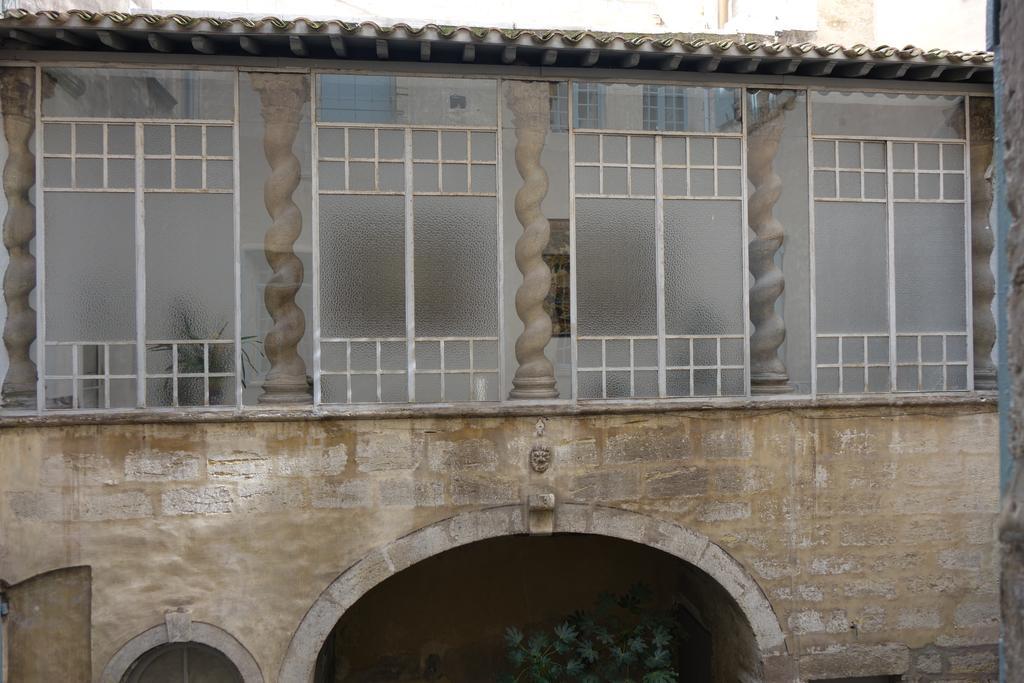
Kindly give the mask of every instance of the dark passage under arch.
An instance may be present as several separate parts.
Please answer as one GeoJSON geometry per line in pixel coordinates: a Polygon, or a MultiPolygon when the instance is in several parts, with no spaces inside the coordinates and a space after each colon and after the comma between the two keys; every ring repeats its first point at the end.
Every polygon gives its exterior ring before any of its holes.
{"type": "Polygon", "coordinates": [[[648,605],[671,618],[676,632],[672,655],[682,680],[697,683],[759,679],[760,662],[754,635],[738,606],[726,590],[700,569],[665,552],[630,541],[592,535],[560,534],[548,537],[512,536],[480,541],[432,556],[394,575],[371,589],[345,612],[328,637],[317,660],[316,683],[366,683],[380,681],[436,681],[467,682],[493,680],[509,669],[503,631],[511,625],[530,633],[551,630],[574,612],[593,609],[602,593],[624,594],[638,583],[652,595],[648,605]]]}

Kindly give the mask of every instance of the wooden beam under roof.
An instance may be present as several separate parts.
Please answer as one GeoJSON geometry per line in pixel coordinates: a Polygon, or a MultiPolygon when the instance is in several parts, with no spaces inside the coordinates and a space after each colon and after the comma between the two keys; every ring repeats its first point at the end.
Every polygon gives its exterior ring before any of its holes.
{"type": "Polygon", "coordinates": [[[713,56],[709,57],[706,57],[697,64],[695,70],[702,72],[713,72],[717,70],[721,61],[721,58],[717,56],[713,56]]]}
{"type": "Polygon", "coordinates": [[[375,44],[376,54],[378,59],[385,60],[389,59],[389,51],[388,42],[383,39],[376,39],[375,44]]]}
{"type": "Polygon", "coordinates": [[[502,55],[502,62],[506,64],[511,64],[515,62],[517,57],[517,47],[514,45],[509,45],[504,48],[502,55]]]}
{"type": "Polygon", "coordinates": [[[592,49],[585,53],[581,61],[581,66],[586,67],[592,67],[597,63],[600,57],[600,51],[596,49],[592,49]]]}
{"type": "Polygon", "coordinates": [[[872,62],[865,61],[838,65],[833,71],[833,73],[844,77],[855,78],[866,76],[874,66],[872,62]]]}
{"type": "Polygon", "coordinates": [[[659,69],[667,71],[674,71],[678,69],[682,61],[682,54],[676,54],[668,57],[659,65],[659,69]]]}
{"type": "Polygon", "coordinates": [[[627,55],[622,59],[621,66],[623,68],[632,68],[636,67],[639,63],[640,59],[640,55],[638,52],[634,52],[627,55]]]}
{"type": "Polygon", "coordinates": [[[337,57],[346,58],[348,54],[347,47],[344,38],[339,35],[333,34],[329,36],[332,49],[337,57]]]}
{"type": "Polygon", "coordinates": [[[555,64],[557,60],[557,51],[553,49],[546,49],[543,53],[541,63],[544,66],[551,66],[555,64]]]}
{"type": "Polygon", "coordinates": [[[30,45],[38,47],[44,47],[50,44],[38,35],[17,29],[8,30],[8,36],[12,39],[30,45]]]}
{"type": "Polygon", "coordinates": [[[462,55],[461,60],[466,63],[471,63],[476,61],[476,48],[474,44],[470,43],[466,43],[463,47],[462,55]]]}
{"type": "Polygon", "coordinates": [[[91,42],[80,35],[64,29],[58,29],[55,33],[55,38],[60,41],[75,47],[82,48],[90,46],[91,42]]]}
{"type": "Polygon", "coordinates": [[[422,40],[420,43],[420,60],[425,62],[429,62],[431,58],[431,41],[426,40],[422,40]]]}
{"type": "Polygon", "coordinates": [[[262,46],[256,38],[249,36],[239,36],[239,45],[242,50],[253,55],[260,55],[264,52],[262,46]]]}
{"type": "Polygon", "coordinates": [[[289,47],[292,53],[299,57],[305,57],[309,56],[309,50],[304,40],[300,36],[292,35],[289,38],[289,47]]]}
{"type": "Polygon", "coordinates": [[[130,50],[132,46],[131,42],[122,35],[116,32],[103,30],[97,32],[97,36],[102,44],[112,49],[123,51],[130,50]]]}
{"type": "Polygon", "coordinates": [[[212,40],[205,36],[200,35],[196,35],[191,38],[192,47],[198,52],[209,55],[217,54],[216,46],[212,40]]]}

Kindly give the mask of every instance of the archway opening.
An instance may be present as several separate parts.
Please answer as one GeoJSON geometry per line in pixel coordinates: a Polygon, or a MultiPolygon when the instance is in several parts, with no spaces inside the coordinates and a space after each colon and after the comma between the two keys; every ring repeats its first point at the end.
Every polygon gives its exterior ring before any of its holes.
{"type": "MultiPolygon", "coordinates": [[[[334,626],[317,659],[315,683],[368,683],[372,681],[466,681],[499,680],[502,675],[522,673],[525,665],[516,663],[508,634],[510,627],[523,633],[522,647],[529,651],[535,636],[541,633],[551,657],[564,666],[607,625],[616,643],[595,644],[601,664],[611,661],[615,648],[636,645],[634,672],[648,670],[647,662],[661,642],[668,651],[660,656],[683,680],[704,683],[760,679],[760,662],[754,634],[737,604],[725,589],[700,569],[665,552],[629,541],[593,535],[559,534],[549,537],[511,536],[481,541],[440,553],[386,579],[357,600],[334,626]],[[569,640],[569,654],[558,652],[559,626],[569,623],[579,632],[581,623],[599,627],[569,640]],[[654,626],[669,629],[669,641],[655,635],[654,626]],[[631,634],[642,631],[647,634],[636,644],[631,634]]],[[[575,680],[569,673],[554,680],[575,680]]]]}

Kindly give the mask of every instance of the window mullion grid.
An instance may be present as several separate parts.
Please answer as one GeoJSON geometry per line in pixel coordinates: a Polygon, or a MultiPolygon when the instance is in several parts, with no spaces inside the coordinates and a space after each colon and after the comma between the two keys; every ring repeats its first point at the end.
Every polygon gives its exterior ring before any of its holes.
{"type": "MultiPolygon", "coordinates": [[[[233,214],[234,320],[235,405],[240,409],[243,405],[243,393],[242,318],[241,285],[241,233],[240,148],[239,74],[236,69],[233,85],[234,89],[234,116],[232,136],[232,161],[233,183],[232,194],[233,214]]],[[[317,314],[318,299],[314,294],[314,387],[319,389],[319,373],[317,364],[319,360],[319,330],[317,314]]],[[[318,248],[313,248],[313,285],[315,291],[318,287],[317,266],[318,248]]],[[[318,196],[316,176],[318,164],[314,163],[312,168],[313,180],[313,201],[318,202],[318,196]]],[[[318,227],[318,216],[315,210],[313,216],[313,231],[315,236],[318,227]]],[[[316,128],[315,122],[312,127],[315,135],[316,128]]]]}
{"type": "MultiPolygon", "coordinates": [[[[505,294],[505,258],[503,212],[503,177],[502,173],[503,111],[502,93],[504,80],[496,79],[496,106],[495,157],[496,240],[498,320],[498,351],[497,372],[498,400],[503,401],[508,396],[505,384],[506,348],[505,331],[506,327],[504,298],[505,294]]],[[[473,158],[472,133],[467,131],[467,186],[472,192],[472,162],[473,158]]],[[[474,366],[474,345],[471,341],[470,348],[471,369],[474,366]]],[[[476,377],[471,374],[471,387],[476,377]]]]}
{"type": "Polygon", "coordinates": [[[804,91],[806,106],[806,129],[809,233],[808,237],[809,259],[809,279],[810,323],[811,395],[816,397],[818,380],[817,349],[818,332],[817,327],[816,294],[816,273],[815,190],[814,184],[815,174],[814,154],[812,99],[807,91],[804,91]]]}
{"type": "Polygon", "coordinates": [[[36,204],[35,225],[35,248],[37,259],[36,274],[36,333],[37,337],[36,348],[37,372],[36,397],[36,410],[41,416],[45,410],[46,366],[46,313],[44,284],[45,258],[45,228],[44,213],[45,195],[43,179],[44,137],[44,127],[41,114],[41,71],[42,67],[37,65],[34,70],[35,99],[34,106],[35,121],[37,122],[35,138],[35,200],[36,204]]]}
{"type": "MultiPolygon", "coordinates": [[[[404,195],[405,239],[405,312],[407,351],[407,389],[409,402],[415,402],[415,371],[416,367],[415,348],[414,232],[413,168],[412,139],[412,128],[407,126],[404,130],[405,140],[405,191],[404,195]]],[[[351,381],[349,381],[349,389],[351,402],[351,381]]],[[[440,134],[438,134],[438,145],[440,145],[440,134]]],[[[346,153],[348,148],[346,138],[346,153]]]]}
{"type": "MultiPolygon", "coordinates": [[[[965,129],[963,174],[964,192],[964,224],[965,228],[964,243],[965,269],[965,298],[966,364],[966,388],[970,391],[974,390],[974,354],[972,289],[973,283],[972,237],[973,233],[971,205],[971,124],[971,113],[970,109],[971,97],[965,95],[964,100],[965,129]]],[[[942,152],[940,146],[940,171],[943,171],[942,152]]],[[[948,365],[945,370],[948,389],[948,365]]]]}
{"type": "Polygon", "coordinates": [[[666,361],[666,319],[665,269],[664,210],[663,161],[662,136],[657,134],[654,138],[655,144],[655,206],[656,252],[657,339],[658,385],[658,396],[663,397],[667,396],[666,361]]]}
{"type": "MultiPolygon", "coordinates": [[[[142,123],[137,121],[134,125],[135,133],[135,229],[136,295],[136,405],[141,408],[146,406],[146,299],[145,254],[145,189],[144,166],[144,128],[142,123]]],[[[177,383],[175,379],[174,394],[174,405],[177,405],[177,383]]],[[[176,347],[174,351],[175,371],[177,360],[176,347]]],[[[174,139],[172,126],[172,153],[174,139]]],[[[172,160],[172,174],[174,164],[172,160]]]]}
{"type": "MultiPolygon", "coordinates": [[[[895,251],[894,200],[893,143],[890,139],[886,143],[887,189],[887,199],[886,203],[887,213],[887,295],[889,331],[890,392],[897,392],[897,370],[898,366],[897,353],[895,290],[895,268],[894,257],[895,251]]],[[[915,147],[915,169],[916,167],[916,145],[915,147]]]]}
{"type": "MultiPolygon", "coordinates": [[[[743,322],[743,337],[744,395],[748,397],[751,393],[751,371],[750,348],[751,326],[749,296],[750,289],[748,204],[746,183],[747,179],[747,150],[748,100],[746,88],[741,88],[742,123],[740,142],[741,167],[740,172],[740,213],[741,217],[739,229],[740,233],[742,300],[743,322]]],[[[717,156],[718,140],[714,139],[715,159],[717,165],[717,156]]],[[[718,173],[714,172],[717,192],[717,181],[718,173]]],[[[721,381],[721,368],[717,372],[721,381]]],[[[694,360],[691,354],[691,362],[694,360]]]]}
{"type": "Polygon", "coordinates": [[[576,220],[576,188],[575,184],[576,172],[575,147],[575,113],[574,82],[570,80],[566,85],[567,90],[566,94],[567,108],[566,121],[568,137],[569,171],[569,236],[570,266],[570,332],[571,398],[574,405],[578,400],[578,347],[577,302],[576,220]]]}
{"type": "MultiPolygon", "coordinates": [[[[311,74],[310,93],[311,129],[311,153],[312,217],[311,221],[312,241],[312,274],[313,362],[313,404],[316,409],[322,402],[322,359],[321,340],[322,336],[320,312],[320,222],[319,199],[320,193],[319,168],[320,164],[318,111],[316,106],[318,78],[316,74],[311,74]]],[[[236,88],[236,120],[238,115],[237,92],[236,88]]],[[[347,145],[344,151],[347,165],[348,151],[347,145]]],[[[236,144],[235,158],[237,167],[238,149],[236,144]]],[[[345,187],[348,188],[347,169],[346,169],[345,187]]],[[[236,337],[239,341],[239,353],[235,356],[240,358],[240,337],[236,337]]],[[[241,377],[241,365],[236,374],[241,377]]],[[[238,179],[236,171],[236,198],[238,179]]]]}

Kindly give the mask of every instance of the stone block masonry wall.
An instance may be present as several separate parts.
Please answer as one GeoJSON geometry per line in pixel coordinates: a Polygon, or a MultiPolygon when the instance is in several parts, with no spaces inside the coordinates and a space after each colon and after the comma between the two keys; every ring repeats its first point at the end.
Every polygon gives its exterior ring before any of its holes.
{"type": "Polygon", "coordinates": [[[785,635],[787,656],[765,664],[767,680],[786,681],[861,675],[905,674],[909,680],[985,681],[995,678],[999,615],[995,517],[998,507],[997,419],[992,405],[716,410],[611,416],[551,417],[540,431],[536,418],[451,418],[5,428],[0,435],[0,577],[12,584],[57,567],[91,566],[93,679],[126,641],[163,621],[166,610],[189,609],[194,620],[219,626],[239,640],[255,657],[267,681],[275,681],[295,629],[326,586],[362,557],[423,528],[464,512],[524,503],[531,494],[554,493],[556,530],[572,526],[557,521],[564,503],[623,509],[690,528],[706,536],[739,562],[764,592],[785,635]],[[551,449],[551,465],[543,474],[531,468],[529,453],[538,443],[551,449]]]}

